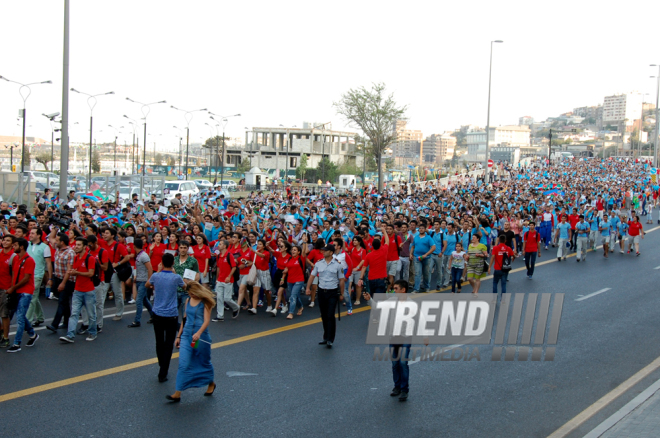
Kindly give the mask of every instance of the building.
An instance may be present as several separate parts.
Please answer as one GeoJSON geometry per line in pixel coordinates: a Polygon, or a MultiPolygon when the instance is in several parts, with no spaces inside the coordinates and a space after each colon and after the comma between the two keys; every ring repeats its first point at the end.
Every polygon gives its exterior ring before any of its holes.
{"type": "Polygon", "coordinates": [[[519,118],[519,126],[523,126],[524,125],[529,126],[533,124],[534,122],[534,118],[530,116],[524,116],[519,118]]]}
{"type": "Polygon", "coordinates": [[[393,155],[395,158],[401,158],[408,159],[408,161],[418,161],[421,153],[423,138],[423,133],[419,130],[406,130],[407,122],[400,120],[394,123],[393,130],[393,134],[396,138],[396,142],[392,144],[393,155]]]}
{"type": "Polygon", "coordinates": [[[442,165],[444,161],[452,159],[456,145],[456,137],[452,136],[448,131],[442,134],[434,134],[426,138],[423,143],[423,163],[442,165]]]}
{"type": "Polygon", "coordinates": [[[316,168],[324,156],[329,158],[331,162],[340,165],[346,162],[356,165],[362,165],[362,156],[358,160],[354,138],[356,134],[352,132],[336,131],[324,128],[330,124],[305,124],[303,128],[269,127],[255,127],[250,131],[246,132],[245,147],[236,147],[228,146],[225,155],[225,167],[232,168],[238,166],[242,160],[247,159],[251,161],[251,167],[256,167],[275,175],[284,171],[289,175],[293,176],[297,167],[299,167],[302,153],[307,155],[307,167],[316,168]]]}
{"type": "Polygon", "coordinates": [[[618,94],[604,97],[602,122],[604,126],[611,125],[616,127],[625,125],[627,131],[631,130],[636,120],[640,119],[642,112],[642,108],[643,98],[641,93],[637,92],[618,94]]]}
{"type": "MultiPolygon", "coordinates": [[[[530,146],[530,130],[529,126],[507,125],[509,126],[490,127],[489,138],[489,147],[495,147],[526,148],[530,146]]],[[[468,149],[467,161],[474,162],[485,162],[486,138],[485,130],[477,129],[467,133],[466,138],[468,149]]]]}

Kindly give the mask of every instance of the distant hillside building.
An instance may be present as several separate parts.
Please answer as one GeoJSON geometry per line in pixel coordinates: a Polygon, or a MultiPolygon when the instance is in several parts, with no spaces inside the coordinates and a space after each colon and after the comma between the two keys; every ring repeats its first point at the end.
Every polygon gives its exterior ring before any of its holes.
{"type": "Polygon", "coordinates": [[[446,132],[442,134],[434,134],[426,138],[423,143],[422,155],[424,163],[432,163],[440,165],[446,160],[450,160],[453,156],[456,145],[456,138],[450,133],[446,132]]]}
{"type": "Polygon", "coordinates": [[[524,116],[519,118],[519,126],[523,126],[524,125],[529,126],[533,124],[534,122],[534,118],[530,116],[524,116]]]}
{"type": "Polygon", "coordinates": [[[393,158],[398,158],[415,159],[419,160],[420,155],[420,151],[422,147],[423,135],[421,130],[406,130],[407,122],[400,120],[395,122],[393,128],[393,135],[396,137],[397,141],[392,144],[393,158]]]}
{"type": "MultiPolygon", "coordinates": [[[[527,126],[523,126],[507,125],[509,126],[490,127],[490,133],[489,144],[491,147],[526,148],[530,146],[530,128],[527,126]]],[[[478,129],[467,133],[466,138],[468,149],[467,161],[472,162],[481,162],[485,161],[486,139],[485,129],[478,129]]]]}
{"type": "Polygon", "coordinates": [[[637,92],[631,92],[604,97],[602,122],[604,126],[610,125],[617,126],[625,124],[626,130],[631,130],[636,120],[640,119],[642,112],[642,106],[643,98],[641,93],[637,92]]]}

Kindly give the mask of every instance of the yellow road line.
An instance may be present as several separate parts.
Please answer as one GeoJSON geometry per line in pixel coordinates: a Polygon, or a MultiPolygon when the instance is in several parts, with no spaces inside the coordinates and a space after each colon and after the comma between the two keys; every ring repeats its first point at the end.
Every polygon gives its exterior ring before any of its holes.
{"type": "MultiPolygon", "coordinates": [[[[0,395],[0,403],[46,391],[118,373],[135,369],[157,363],[157,358],[153,358],[107,369],[62,380],[2,395],[0,395]]],[[[212,344],[211,348],[216,349],[292,330],[316,324],[322,321],[320,317],[311,320],[252,334],[223,341],[212,344]]],[[[536,264],[536,266],[540,266],[558,261],[554,258],[536,264]]],[[[358,313],[370,310],[370,307],[366,306],[355,310],[352,313],[358,313]]],[[[439,290],[430,291],[430,293],[435,293],[450,290],[450,286],[439,290]]],[[[511,273],[519,272],[527,269],[524,267],[512,269],[511,273]]],[[[171,359],[175,359],[179,357],[179,353],[174,353],[171,359]]],[[[656,227],[646,232],[647,233],[654,231],[660,228],[656,227]]],[[[490,275],[482,279],[482,281],[494,277],[490,275]]],[[[342,312],[341,315],[346,316],[347,312],[342,312]]]]}
{"type": "Polygon", "coordinates": [[[598,412],[653,372],[660,367],[660,356],[648,365],[591,405],[554,432],[547,438],[561,438],[565,437],[572,432],[598,412]]]}

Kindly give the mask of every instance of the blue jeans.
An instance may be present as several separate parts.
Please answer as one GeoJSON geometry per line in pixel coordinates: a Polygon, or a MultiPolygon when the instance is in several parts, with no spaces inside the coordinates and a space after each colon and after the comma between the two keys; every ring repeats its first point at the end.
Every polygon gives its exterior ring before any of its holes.
{"type": "Polygon", "coordinates": [[[431,272],[432,258],[425,258],[420,261],[418,257],[414,257],[415,280],[414,285],[414,290],[420,292],[424,292],[430,289],[430,282],[431,272]],[[421,290],[420,287],[420,282],[423,281],[421,284],[421,290]]]}
{"type": "MultiPolygon", "coordinates": [[[[35,332],[30,322],[26,317],[33,295],[25,293],[19,293],[19,298],[17,308],[15,313],[17,317],[17,327],[14,342],[15,345],[20,345],[22,340],[23,332],[27,330],[30,337],[34,337],[35,332]]],[[[4,335],[8,336],[8,332],[4,335]]]]}
{"type": "Polygon", "coordinates": [[[409,368],[408,361],[410,358],[409,354],[411,346],[411,344],[399,345],[390,344],[390,349],[392,361],[392,369],[394,385],[395,388],[399,388],[403,392],[409,392],[409,368]]]}
{"type": "Polygon", "coordinates": [[[147,297],[146,282],[141,282],[136,282],[137,293],[136,306],[136,314],[134,322],[140,323],[143,310],[143,306],[147,308],[151,318],[153,318],[153,313],[151,304],[147,297]]]}
{"type": "MultiPolygon", "coordinates": [[[[351,288],[351,280],[352,276],[345,280],[344,301],[347,307],[347,310],[351,310],[352,312],[352,308],[351,292],[350,294],[351,288]]],[[[356,300],[360,298],[361,297],[356,296],[356,300]]]]}
{"type": "Polygon", "coordinates": [[[76,329],[82,306],[85,305],[89,320],[89,326],[88,330],[90,335],[95,336],[97,335],[97,326],[96,319],[97,321],[96,308],[96,295],[94,291],[86,292],[74,291],[72,299],[72,311],[68,323],[68,328],[67,337],[74,338],[76,329]]]}
{"type": "Polygon", "coordinates": [[[527,274],[528,276],[532,276],[534,272],[536,257],[537,259],[537,252],[525,252],[524,257],[525,263],[527,270],[527,274]]]}
{"type": "Polygon", "coordinates": [[[458,289],[460,293],[461,288],[463,272],[462,268],[451,267],[451,289],[452,293],[456,292],[456,285],[458,285],[458,289]]]}
{"type": "Polygon", "coordinates": [[[502,294],[506,293],[506,286],[508,274],[510,272],[504,272],[500,270],[496,270],[494,271],[493,280],[493,293],[497,294],[498,292],[498,282],[502,281],[501,282],[501,284],[502,294]]]}
{"type": "Polygon", "coordinates": [[[370,292],[369,292],[372,297],[376,294],[381,293],[386,293],[387,290],[386,279],[377,279],[373,280],[369,280],[368,283],[369,284],[370,292]]]}
{"type": "Polygon", "coordinates": [[[300,297],[300,294],[304,285],[304,282],[296,282],[294,283],[288,283],[289,301],[289,314],[293,314],[298,306],[302,309],[303,305],[302,301],[300,297]]]}

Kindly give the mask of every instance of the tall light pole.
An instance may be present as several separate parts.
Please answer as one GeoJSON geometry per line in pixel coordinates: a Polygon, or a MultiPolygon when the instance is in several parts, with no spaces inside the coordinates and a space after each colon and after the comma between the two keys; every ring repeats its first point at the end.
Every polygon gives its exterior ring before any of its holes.
{"type": "Polygon", "coordinates": [[[49,121],[51,126],[51,171],[54,170],[54,132],[58,132],[62,129],[56,129],[53,125],[54,122],[59,122],[55,120],[60,114],[58,111],[57,113],[49,114],[47,115],[42,113],[42,116],[46,117],[49,121]]]}
{"type": "Polygon", "coordinates": [[[92,159],[92,149],[93,127],[93,111],[96,105],[98,96],[109,95],[115,94],[113,91],[93,95],[71,88],[71,91],[87,96],[87,103],[89,107],[90,111],[90,136],[89,159],[90,163],[87,184],[87,188],[91,187],[92,159]]]}
{"type": "Polygon", "coordinates": [[[488,99],[487,121],[486,132],[486,145],[485,162],[485,166],[484,183],[488,184],[489,180],[489,171],[488,167],[489,151],[489,139],[490,117],[490,111],[491,89],[492,63],[493,43],[502,43],[502,40],[491,41],[490,50],[490,57],[489,76],[488,99]]]}
{"type": "MultiPolygon", "coordinates": [[[[118,134],[123,136],[123,132],[111,125],[107,126],[115,130],[114,144],[114,158],[113,171],[114,176],[117,176],[116,160],[117,148],[117,139],[118,134]]],[[[124,126],[120,126],[119,129],[124,129],[124,126]]]]}
{"type": "Polygon", "coordinates": [[[654,164],[657,168],[658,164],[658,142],[659,130],[658,126],[660,122],[658,119],[660,118],[659,98],[660,96],[660,65],[652,64],[651,63],[650,67],[658,67],[658,74],[654,77],[657,79],[656,92],[656,111],[654,137],[653,141],[654,147],[654,164]]]}
{"type": "Polygon", "coordinates": [[[181,174],[181,168],[183,160],[182,139],[183,132],[182,128],[178,128],[177,126],[173,126],[174,128],[178,130],[180,134],[176,134],[179,139],[179,174],[181,174]]]}
{"type": "Polygon", "coordinates": [[[70,0],[64,0],[63,27],[63,59],[62,92],[62,115],[61,119],[62,127],[60,147],[61,151],[60,156],[60,191],[58,195],[60,203],[66,203],[67,199],[67,195],[66,190],[68,178],[69,152],[69,135],[68,137],[69,126],[69,33],[70,0]]]}
{"type": "MultiPolygon", "coordinates": [[[[216,150],[219,150],[219,124],[215,123],[212,125],[205,121],[205,125],[209,126],[211,134],[211,137],[213,137],[213,129],[215,126],[216,136],[216,150]]],[[[208,164],[209,169],[208,171],[209,177],[210,179],[211,172],[210,168],[211,162],[212,149],[213,149],[211,145],[209,145],[209,159],[208,164]]],[[[217,166],[215,166],[216,168],[216,180],[217,178],[217,166]]],[[[216,156],[217,158],[217,153],[216,156]]]]}
{"type": "Polygon", "coordinates": [[[189,126],[191,121],[193,117],[193,112],[208,111],[206,108],[202,109],[188,111],[188,110],[181,109],[171,105],[171,108],[184,113],[184,118],[186,122],[186,154],[185,175],[185,179],[188,180],[188,169],[189,147],[189,126]]]}
{"type": "Polygon", "coordinates": [[[213,120],[217,122],[222,123],[223,132],[222,139],[222,143],[221,166],[221,187],[222,187],[224,175],[225,149],[225,128],[228,122],[228,118],[236,117],[240,117],[241,114],[230,115],[226,116],[220,116],[209,111],[210,117],[213,120]],[[221,122],[213,117],[214,116],[221,119],[221,122]]]}
{"type": "MultiPolygon", "coordinates": [[[[21,172],[24,172],[25,164],[25,153],[26,119],[26,102],[31,93],[30,85],[43,84],[52,84],[52,81],[48,80],[47,81],[37,82],[26,84],[11,80],[0,75],[0,79],[19,85],[19,94],[23,101],[22,120],[23,118],[22,139],[22,149],[21,168],[21,172]]],[[[22,190],[19,191],[22,193],[22,190]]]]}
{"type": "MultiPolygon", "coordinates": [[[[150,106],[157,104],[165,104],[166,102],[165,100],[151,103],[147,104],[140,102],[134,100],[126,96],[126,100],[141,105],[141,111],[143,115],[144,125],[144,138],[143,161],[142,176],[144,177],[146,174],[146,157],[147,135],[147,118],[150,112],[150,106]]],[[[143,187],[143,180],[142,180],[140,189],[140,193],[142,193],[143,187]]]]}
{"type": "MultiPolygon", "coordinates": [[[[325,152],[325,125],[332,122],[329,122],[315,126],[312,127],[311,131],[312,141],[312,145],[313,143],[314,129],[321,127],[323,128],[322,133],[322,155],[321,162],[323,162],[323,160],[325,152]]],[[[322,169],[322,180],[326,179],[325,178],[325,164],[323,164],[322,169]]],[[[313,151],[313,145],[312,147],[312,153],[313,151]]],[[[363,180],[364,182],[364,178],[363,176],[363,180]]]]}
{"type": "Polygon", "coordinates": [[[131,172],[132,174],[136,174],[136,170],[134,170],[134,167],[136,163],[135,157],[136,135],[136,130],[138,125],[137,121],[125,115],[123,115],[123,117],[128,119],[130,124],[132,125],[133,136],[132,145],[132,155],[131,172]]]}

